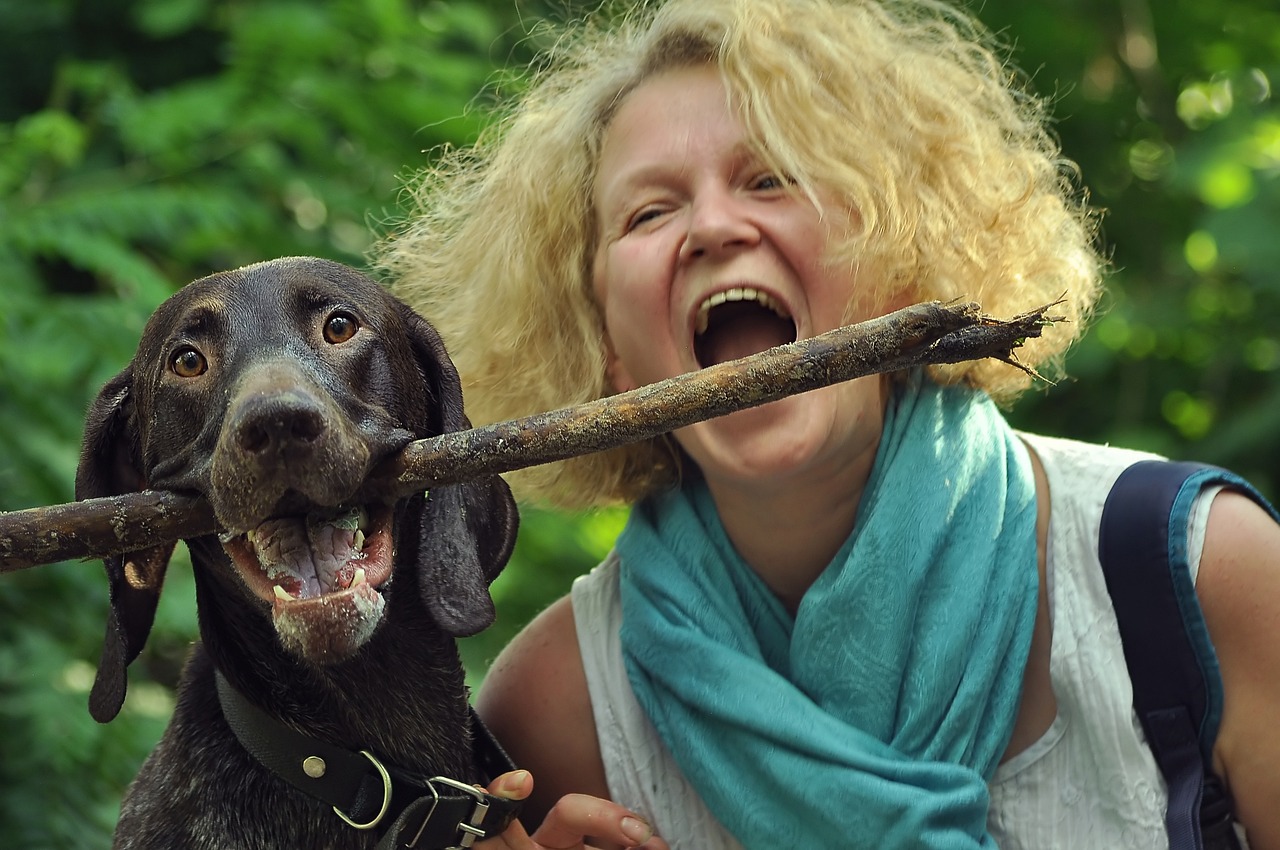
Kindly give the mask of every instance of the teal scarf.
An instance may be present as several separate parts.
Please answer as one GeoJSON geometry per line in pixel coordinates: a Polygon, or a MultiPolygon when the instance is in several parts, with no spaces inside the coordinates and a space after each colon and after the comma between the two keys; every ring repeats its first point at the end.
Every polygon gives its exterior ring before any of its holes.
{"type": "Polygon", "coordinates": [[[1036,611],[1037,586],[1034,483],[1026,451],[986,395],[962,388],[942,388],[916,375],[888,404],[883,434],[851,536],[804,598],[794,618],[734,551],[703,483],[693,483],[638,504],[616,545],[622,561],[623,651],[632,688],[666,745],[715,816],[748,848],[820,847],[953,848],[995,847],[986,831],[987,783],[1007,745],[1017,709],[1036,611]]]}

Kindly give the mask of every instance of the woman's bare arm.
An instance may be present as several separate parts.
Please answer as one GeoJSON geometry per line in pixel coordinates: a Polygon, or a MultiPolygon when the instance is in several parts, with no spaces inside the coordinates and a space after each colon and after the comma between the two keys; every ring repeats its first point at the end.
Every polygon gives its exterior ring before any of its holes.
{"type": "MultiPolygon", "coordinates": [[[[570,846],[565,837],[593,822],[591,818],[619,821],[630,813],[608,801],[608,790],[569,597],[563,597],[534,619],[501,653],[487,675],[477,700],[478,711],[519,767],[532,773],[534,780],[522,820],[531,830],[540,825],[549,832],[535,833],[535,839],[553,833],[552,845],[570,846]]],[[[609,827],[592,834],[600,846],[632,846],[618,841],[619,825],[610,821],[609,827]]]]}
{"type": "Polygon", "coordinates": [[[1280,850],[1280,688],[1280,527],[1256,504],[1243,495],[1227,491],[1213,500],[1196,588],[1220,663],[1225,691],[1223,719],[1215,751],[1215,764],[1235,800],[1237,817],[1246,828],[1252,850],[1280,850]]]}

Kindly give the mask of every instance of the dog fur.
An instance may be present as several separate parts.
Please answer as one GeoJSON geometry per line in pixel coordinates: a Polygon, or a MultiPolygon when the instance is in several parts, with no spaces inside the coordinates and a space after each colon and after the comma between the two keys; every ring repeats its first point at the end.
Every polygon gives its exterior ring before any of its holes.
{"type": "MultiPolygon", "coordinates": [[[[391,502],[362,494],[378,465],[413,440],[467,428],[457,373],[432,327],[373,281],[343,265],[311,258],[288,258],[201,278],[160,305],[147,323],[133,361],[103,388],[90,410],[75,492],[81,500],[150,488],[199,493],[210,501],[227,534],[187,540],[195,572],[200,634],[183,674],[172,721],[125,796],[115,838],[116,848],[371,848],[376,836],[347,827],[332,811],[258,765],[232,735],[214,689],[215,668],[253,704],[295,730],[353,750],[370,749],[386,762],[417,773],[484,783],[472,761],[467,695],[454,637],[481,631],[495,616],[487,587],[508,559],[517,527],[517,512],[506,485],[496,475],[391,502]],[[363,541],[350,529],[359,520],[363,541]]],[[[89,704],[102,723],[117,715],[125,697],[126,668],[147,641],[172,544],[106,559],[112,606],[102,659],[89,704]]]]}

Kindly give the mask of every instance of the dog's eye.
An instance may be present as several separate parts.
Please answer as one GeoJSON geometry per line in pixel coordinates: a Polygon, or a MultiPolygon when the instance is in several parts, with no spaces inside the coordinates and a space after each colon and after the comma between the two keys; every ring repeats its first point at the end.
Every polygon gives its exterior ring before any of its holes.
{"type": "Polygon", "coordinates": [[[184,347],[175,352],[171,359],[170,365],[173,372],[181,378],[195,378],[207,371],[208,365],[206,358],[197,350],[191,347],[184,347]]]}
{"type": "Polygon", "coordinates": [[[353,338],[360,327],[358,320],[353,316],[344,312],[338,312],[330,316],[326,322],[323,333],[325,340],[331,344],[341,344],[353,338]]]}

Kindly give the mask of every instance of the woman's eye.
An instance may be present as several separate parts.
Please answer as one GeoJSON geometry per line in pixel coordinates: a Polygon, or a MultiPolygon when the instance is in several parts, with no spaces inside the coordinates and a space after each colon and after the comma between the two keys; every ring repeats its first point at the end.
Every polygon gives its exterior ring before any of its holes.
{"type": "Polygon", "coordinates": [[[358,320],[350,314],[345,312],[336,312],[328,318],[324,326],[323,334],[326,341],[331,344],[342,344],[355,336],[360,327],[358,320]]]}
{"type": "Polygon", "coordinates": [[[634,230],[645,223],[658,217],[663,213],[659,208],[645,208],[640,211],[629,219],[627,223],[627,231],[629,232],[634,230]]]}
{"type": "Polygon", "coordinates": [[[766,190],[782,189],[795,182],[771,173],[766,173],[756,178],[752,184],[752,188],[759,190],[766,190]]]}
{"type": "Polygon", "coordinates": [[[195,378],[205,373],[208,368],[207,360],[201,352],[190,346],[184,346],[176,351],[172,356],[170,362],[170,368],[175,375],[182,378],[195,378]]]}

